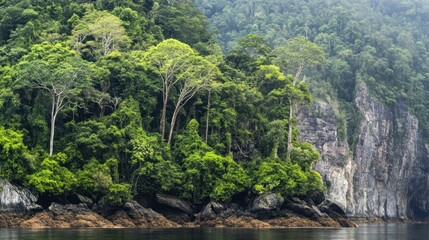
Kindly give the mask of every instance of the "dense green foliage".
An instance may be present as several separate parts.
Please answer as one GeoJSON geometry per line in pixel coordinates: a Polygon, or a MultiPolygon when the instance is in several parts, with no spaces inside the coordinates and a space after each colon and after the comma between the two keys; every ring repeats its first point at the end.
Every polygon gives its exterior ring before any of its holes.
{"type": "Polygon", "coordinates": [[[315,71],[305,71],[315,96],[322,98],[338,98],[341,103],[343,114],[347,120],[348,140],[353,144],[353,132],[359,118],[351,103],[354,99],[356,85],[360,82],[365,82],[374,95],[388,105],[404,104],[410,108],[419,119],[426,139],[429,135],[429,74],[428,53],[429,39],[428,35],[429,3],[424,0],[358,0],[354,1],[342,0],[333,1],[329,0],[252,0],[240,1],[218,0],[195,0],[218,33],[217,37],[223,49],[231,54],[240,44],[239,39],[251,33],[265,37],[270,46],[276,47],[284,45],[291,37],[304,36],[320,46],[328,56],[327,61],[315,71]]]}
{"type": "Polygon", "coordinates": [[[44,195],[64,195],[79,193],[100,201],[121,204],[137,194],[171,193],[198,202],[210,200],[229,201],[234,195],[247,191],[258,193],[275,192],[286,196],[303,195],[309,190],[322,189],[321,177],[311,169],[311,164],[320,157],[310,144],[299,142],[294,115],[294,107],[305,105],[312,100],[308,84],[301,79],[300,71],[324,62],[323,50],[305,38],[292,38],[285,47],[274,52],[262,36],[248,35],[227,56],[223,56],[221,49],[212,36],[205,18],[191,1],[111,0],[78,1],[74,0],[46,1],[20,1],[0,0],[0,100],[0,176],[30,187],[44,195]]]}

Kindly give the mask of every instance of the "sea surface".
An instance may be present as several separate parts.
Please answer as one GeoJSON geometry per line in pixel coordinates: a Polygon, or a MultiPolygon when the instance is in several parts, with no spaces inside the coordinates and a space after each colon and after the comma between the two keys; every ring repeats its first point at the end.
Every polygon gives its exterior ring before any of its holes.
{"type": "Polygon", "coordinates": [[[370,224],[366,225],[362,225],[358,228],[347,228],[331,229],[327,228],[297,229],[234,229],[226,228],[222,229],[210,228],[178,229],[48,229],[40,230],[18,229],[0,229],[0,240],[75,240],[81,239],[90,240],[138,240],[142,239],[173,240],[254,240],[258,239],[269,240],[287,240],[291,239],[304,240],[308,239],[313,240],[324,240],[328,239],[349,240],[353,240],[357,239],[368,240],[378,239],[385,240],[414,240],[429,239],[429,224],[385,224],[377,225],[370,224]]]}

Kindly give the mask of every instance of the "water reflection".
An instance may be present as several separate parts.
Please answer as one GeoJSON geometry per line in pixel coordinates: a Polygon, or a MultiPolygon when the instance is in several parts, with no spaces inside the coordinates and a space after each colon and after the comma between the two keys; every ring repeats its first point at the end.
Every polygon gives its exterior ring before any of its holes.
{"type": "Polygon", "coordinates": [[[187,239],[192,240],[254,240],[258,239],[269,240],[287,240],[291,239],[306,240],[324,240],[328,239],[339,240],[372,240],[377,239],[384,240],[393,240],[408,239],[412,240],[429,239],[429,224],[382,224],[380,225],[363,225],[358,228],[320,229],[229,229],[198,228],[194,229],[52,229],[38,230],[16,229],[0,229],[0,240],[76,240],[80,239],[91,240],[138,240],[142,239],[171,240],[187,239]]]}

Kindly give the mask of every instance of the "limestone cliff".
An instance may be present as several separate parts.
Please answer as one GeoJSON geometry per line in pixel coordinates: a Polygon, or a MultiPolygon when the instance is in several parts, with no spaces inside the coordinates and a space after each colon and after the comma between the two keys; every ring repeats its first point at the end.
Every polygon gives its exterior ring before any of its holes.
{"type": "Polygon", "coordinates": [[[345,209],[354,201],[351,196],[353,187],[352,185],[354,166],[352,161],[350,149],[346,141],[339,138],[336,123],[336,115],[338,112],[338,108],[332,101],[328,102],[314,102],[311,110],[303,112],[299,117],[300,138],[311,143],[320,151],[322,157],[313,168],[320,172],[328,188],[327,198],[335,202],[345,209]]]}
{"type": "Polygon", "coordinates": [[[300,123],[301,139],[312,143],[322,154],[321,160],[314,166],[315,170],[319,171],[327,184],[328,192],[328,198],[336,202],[346,209],[348,214],[355,216],[373,216],[394,219],[425,217],[429,211],[429,197],[425,197],[429,187],[427,169],[427,148],[420,140],[418,119],[408,112],[404,104],[398,103],[390,107],[381,103],[370,95],[365,84],[361,84],[357,90],[354,106],[363,116],[358,127],[356,144],[353,149],[343,140],[338,136],[338,132],[336,115],[339,108],[332,102],[314,102],[311,110],[300,114],[300,123]]]}

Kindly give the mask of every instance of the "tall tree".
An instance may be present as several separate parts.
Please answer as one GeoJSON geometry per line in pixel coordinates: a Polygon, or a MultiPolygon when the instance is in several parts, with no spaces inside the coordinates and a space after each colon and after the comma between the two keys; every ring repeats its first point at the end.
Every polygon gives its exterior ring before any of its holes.
{"type": "Polygon", "coordinates": [[[220,75],[219,71],[215,65],[208,61],[203,57],[199,56],[195,56],[190,59],[189,65],[187,70],[183,73],[179,74],[179,79],[181,79],[179,83],[179,93],[177,98],[175,101],[175,106],[171,120],[168,140],[168,144],[171,144],[175,124],[177,119],[178,114],[181,109],[196,93],[202,89],[206,89],[210,87],[213,81],[216,77],[220,75]]]}
{"type": "MultiPolygon", "coordinates": [[[[143,64],[159,76],[162,83],[162,99],[161,122],[160,126],[161,130],[161,139],[164,139],[166,128],[166,121],[168,101],[172,88],[184,78],[187,78],[190,70],[191,59],[198,54],[190,47],[186,44],[180,42],[180,41],[172,39],[167,39],[157,45],[150,48],[145,54],[143,58],[143,64]]],[[[188,84],[184,90],[188,89],[191,85],[188,84]]]]}
{"type": "Polygon", "coordinates": [[[126,33],[122,20],[107,11],[95,11],[95,10],[86,14],[81,20],[79,19],[74,22],[75,26],[73,30],[73,35],[71,40],[71,44],[79,53],[83,53],[84,50],[88,51],[93,57],[105,56],[114,50],[129,46],[130,40],[126,33]]]}
{"type": "Polygon", "coordinates": [[[305,96],[300,88],[302,88],[302,84],[305,80],[305,76],[300,82],[300,77],[305,68],[315,67],[325,61],[325,55],[322,49],[318,45],[311,42],[306,38],[301,36],[289,39],[285,46],[280,47],[274,50],[276,57],[275,62],[285,74],[289,73],[293,74],[293,81],[288,87],[291,94],[289,96],[289,120],[287,144],[287,158],[290,158],[292,147],[292,123],[294,111],[294,105],[296,105],[299,100],[303,100],[303,96],[305,96]]]}
{"type": "Polygon", "coordinates": [[[33,88],[40,89],[49,93],[51,98],[50,133],[49,155],[53,156],[54,145],[55,125],[58,114],[62,109],[72,102],[74,97],[78,95],[82,90],[91,85],[89,78],[89,68],[88,63],[81,59],[75,51],[70,50],[65,43],[57,43],[55,44],[46,42],[32,47],[31,52],[22,59],[18,66],[18,75],[20,80],[33,88]]]}

